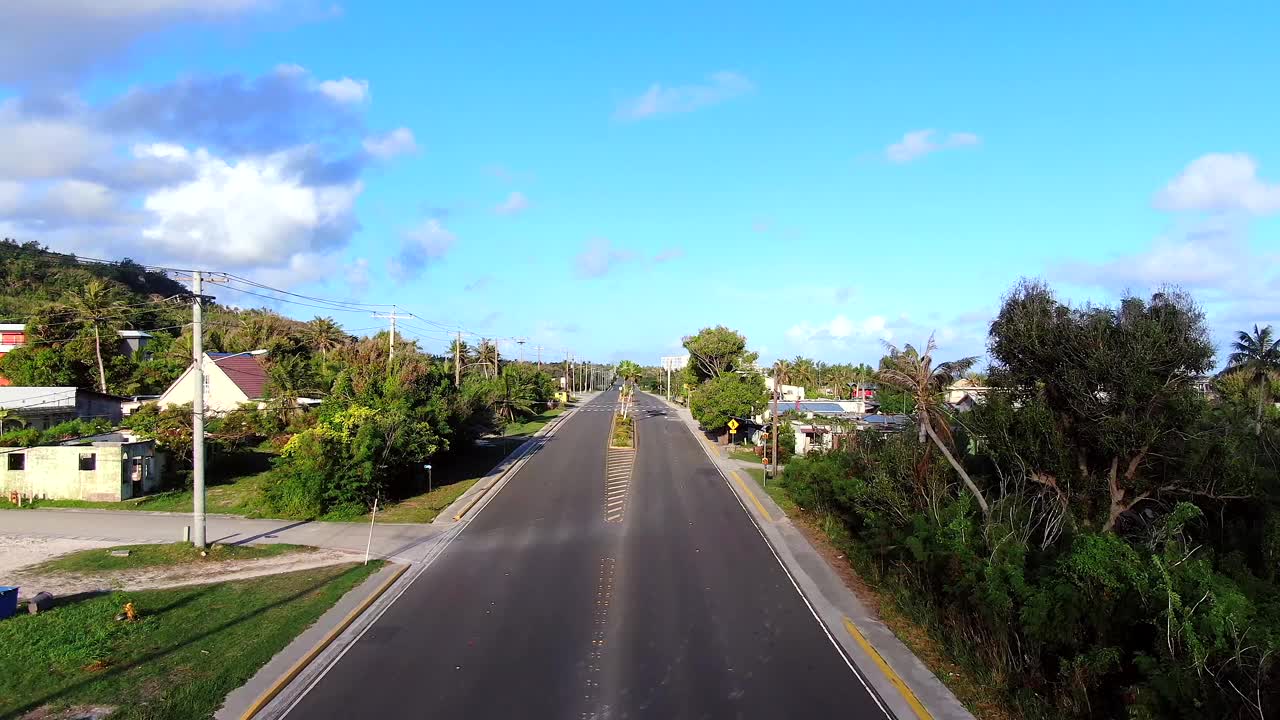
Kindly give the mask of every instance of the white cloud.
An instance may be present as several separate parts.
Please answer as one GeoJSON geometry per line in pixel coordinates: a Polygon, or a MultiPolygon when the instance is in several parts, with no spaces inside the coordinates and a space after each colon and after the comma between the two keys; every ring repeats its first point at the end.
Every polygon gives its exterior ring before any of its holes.
{"type": "Polygon", "coordinates": [[[0,180],[0,215],[4,215],[10,213],[21,205],[25,192],[25,185],[18,182],[4,180],[0,180]]]}
{"type": "Polygon", "coordinates": [[[82,122],[60,118],[30,117],[20,112],[17,101],[10,100],[0,103],[0,177],[10,179],[53,178],[83,169],[93,158],[110,150],[110,141],[82,122]]]}
{"type": "Polygon", "coordinates": [[[645,93],[619,104],[614,117],[624,120],[637,120],[667,114],[688,112],[723,102],[754,91],[754,85],[748,78],[735,72],[721,71],[709,76],[706,83],[677,86],[665,86],[655,83],[645,93]]]}
{"type": "Polygon", "coordinates": [[[365,258],[357,258],[349,264],[345,270],[344,276],[348,286],[352,293],[357,296],[363,295],[367,290],[370,284],[369,269],[369,261],[365,258]]]}
{"type": "Polygon", "coordinates": [[[457,237],[437,219],[431,218],[404,232],[400,253],[388,262],[388,273],[399,282],[404,282],[418,277],[427,266],[444,258],[456,243],[457,237]]]}
{"type": "Polygon", "coordinates": [[[384,160],[411,153],[417,152],[419,148],[411,130],[403,126],[381,135],[368,136],[363,142],[364,149],[372,156],[384,160]]]}
{"type": "Polygon", "coordinates": [[[12,0],[0,3],[0,83],[26,84],[50,81],[68,81],[93,67],[115,59],[143,36],[180,24],[231,20],[250,12],[280,5],[278,0],[12,0]]]}
{"type": "Polygon", "coordinates": [[[1172,211],[1214,211],[1239,210],[1258,215],[1280,212],[1280,183],[1268,184],[1257,176],[1258,165],[1251,156],[1241,153],[1230,154],[1210,153],[1197,158],[1155,195],[1153,202],[1155,208],[1172,211]]]}
{"type": "Polygon", "coordinates": [[[195,179],[149,193],[142,205],[155,219],[141,232],[145,245],[167,257],[185,257],[232,267],[287,266],[298,253],[329,251],[345,243],[355,226],[354,203],[363,186],[358,180],[347,184],[309,187],[291,169],[291,158],[287,152],[228,161],[201,150],[186,154],[195,169],[195,179]]]}
{"type": "Polygon", "coordinates": [[[494,212],[500,215],[515,215],[520,213],[529,208],[530,204],[528,200],[524,194],[517,191],[512,191],[505,200],[494,208],[494,212]]]}
{"type": "Polygon", "coordinates": [[[321,81],[318,85],[319,91],[336,102],[347,104],[358,104],[367,100],[369,96],[369,84],[367,80],[355,80],[348,77],[344,77],[338,80],[321,81]]]}
{"type": "Polygon", "coordinates": [[[807,320],[793,326],[785,332],[788,339],[796,343],[812,343],[818,341],[834,341],[838,344],[846,341],[892,339],[893,333],[884,317],[879,315],[870,316],[860,321],[855,322],[843,314],[838,314],[828,322],[816,325],[810,324],[807,320]]]}
{"type": "Polygon", "coordinates": [[[65,215],[75,219],[89,220],[108,217],[114,214],[118,207],[119,200],[110,189],[101,184],[71,179],[54,184],[45,194],[45,199],[53,213],[65,215]]]}
{"type": "Polygon", "coordinates": [[[907,132],[901,140],[886,147],[885,153],[888,160],[900,164],[909,162],[937,151],[980,144],[980,139],[976,134],[965,132],[950,132],[940,141],[934,139],[936,131],[931,128],[907,132]]]}
{"type": "Polygon", "coordinates": [[[1081,286],[1098,286],[1116,290],[1153,288],[1168,284],[1194,289],[1211,289],[1224,287],[1240,276],[1243,268],[1248,267],[1249,249],[1242,238],[1214,233],[1197,233],[1179,237],[1162,237],[1155,240],[1147,249],[1100,262],[1075,261],[1061,263],[1051,269],[1051,276],[1081,286]]]}
{"type": "Polygon", "coordinates": [[[576,256],[575,261],[576,272],[581,277],[600,277],[607,274],[617,265],[635,260],[635,254],[631,251],[614,247],[609,239],[597,238],[588,241],[583,251],[576,256]]]}

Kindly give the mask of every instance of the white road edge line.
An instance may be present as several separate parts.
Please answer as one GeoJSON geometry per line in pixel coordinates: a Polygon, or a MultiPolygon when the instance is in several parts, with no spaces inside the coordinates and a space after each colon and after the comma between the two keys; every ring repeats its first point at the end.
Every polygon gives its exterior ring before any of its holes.
{"type": "MultiPolygon", "coordinates": [[[[818,614],[758,523],[754,516],[743,502],[724,472],[711,456],[707,446],[695,438],[695,444],[701,448],[728,488],[730,492],[759,534],[767,547],[812,615],[831,643],[879,708],[889,720],[897,720],[896,716],[888,710],[877,691],[872,687],[845,650],[836,639],[830,629],[818,614]]],[[[693,432],[682,418],[682,423],[688,431],[693,432]]]]}
{"type": "MultiPolygon", "coordinates": [[[[501,491],[512,477],[514,477],[535,454],[531,449],[517,461],[518,467],[514,467],[503,476],[501,487],[488,494],[460,525],[455,526],[453,534],[429,560],[425,559],[405,584],[370,620],[361,630],[338,654],[304,689],[277,718],[281,720],[289,715],[292,711],[327,674],[330,670],[336,666],[350,649],[356,645],[364,636],[426,570],[448,547],[501,491]]],[[[569,413],[542,437],[543,442],[547,438],[555,435],[560,429],[579,409],[575,409],[569,413]]]]}

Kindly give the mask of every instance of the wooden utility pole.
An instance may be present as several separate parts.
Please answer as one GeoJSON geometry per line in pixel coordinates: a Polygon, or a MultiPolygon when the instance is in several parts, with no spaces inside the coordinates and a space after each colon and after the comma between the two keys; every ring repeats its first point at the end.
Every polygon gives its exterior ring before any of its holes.
{"type": "Polygon", "coordinates": [[[542,351],[543,347],[540,345],[535,348],[537,352],[537,361],[539,370],[543,369],[542,368],[542,351]]]}
{"type": "Polygon", "coordinates": [[[457,333],[455,345],[455,365],[454,369],[455,379],[455,386],[460,388],[461,370],[461,358],[462,334],[459,330],[457,333]]]}

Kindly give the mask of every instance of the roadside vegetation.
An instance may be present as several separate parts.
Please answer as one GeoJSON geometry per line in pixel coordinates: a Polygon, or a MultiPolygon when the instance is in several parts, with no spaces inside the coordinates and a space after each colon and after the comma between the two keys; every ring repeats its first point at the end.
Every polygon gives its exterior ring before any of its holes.
{"type": "Polygon", "coordinates": [[[162,590],[112,593],[62,605],[37,615],[20,614],[0,625],[0,717],[19,717],[42,707],[52,711],[77,706],[115,707],[112,719],[176,720],[212,716],[228,693],[248,681],[257,670],[349,591],[381,567],[381,560],[366,565],[341,565],[246,580],[162,590]],[[115,619],[130,602],[138,617],[133,621],[115,619]]]}
{"type": "Polygon", "coordinates": [[[634,447],[634,416],[624,416],[619,414],[615,416],[612,431],[610,446],[618,448],[629,448],[634,447]]]}
{"type": "Polygon", "coordinates": [[[1280,344],[1266,327],[1242,331],[1205,397],[1198,383],[1216,364],[1203,314],[1189,296],[1171,290],[1146,298],[1127,295],[1115,306],[1069,307],[1043,285],[1026,282],[1011,290],[990,328],[986,400],[960,414],[943,403],[944,389],[971,370],[973,358],[940,361],[933,343],[889,349],[873,379],[881,390],[893,389],[911,410],[912,423],[903,433],[855,433],[839,450],[792,459],[769,494],[823,535],[872,590],[889,622],[979,714],[997,717],[1058,718],[1263,718],[1280,708],[1280,416],[1273,403],[1280,373],[1280,344]]]}
{"type": "MultiPolygon", "coordinates": [[[[348,334],[330,317],[301,322],[270,311],[208,304],[205,313],[205,352],[237,353],[263,349],[269,403],[206,417],[208,511],[290,519],[356,520],[366,515],[376,498],[382,506],[422,495],[427,489],[426,464],[432,465],[436,487],[475,479],[501,460],[519,438],[532,434],[556,414],[557,366],[505,360],[492,341],[457,342],[441,355],[427,354],[413,341],[397,336],[393,361],[386,331],[362,339],[348,334]],[[320,401],[307,410],[303,398],[320,401]]],[[[28,343],[0,358],[0,372],[16,385],[87,387],[121,395],[161,393],[190,365],[189,293],[184,286],[127,260],[116,264],[87,264],[29,243],[2,242],[0,252],[0,322],[26,322],[28,343]],[[114,339],[121,329],[144,329],[153,336],[144,353],[127,354],[114,339]]],[[[190,512],[191,407],[146,405],[125,420],[124,426],[169,453],[167,491],[129,502],[37,501],[33,507],[93,507],[190,512]]],[[[90,435],[111,429],[104,421],[75,421],[42,431],[27,428],[17,413],[0,413],[0,447],[34,446],[90,435]]],[[[435,506],[435,498],[417,505],[435,506]]]]}

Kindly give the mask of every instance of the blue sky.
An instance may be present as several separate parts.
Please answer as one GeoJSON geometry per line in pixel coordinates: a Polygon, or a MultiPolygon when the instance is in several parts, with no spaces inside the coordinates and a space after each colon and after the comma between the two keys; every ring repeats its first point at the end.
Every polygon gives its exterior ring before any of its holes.
{"type": "MultiPolygon", "coordinates": [[[[882,340],[919,343],[936,331],[944,355],[979,354],[999,298],[1021,276],[1045,278],[1070,300],[1104,302],[1170,282],[1188,288],[1204,303],[1217,339],[1254,322],[1280,322],[1280,106],[1270,90],[1280,66],[1273,39],[1280,12],[1268,4],[1235,4],[1230,12],[1190,3],[1077,4],[1069,10],[923,4],[909,11],[864,3],[811,4],[803,11],[769,3],[528,4],[330,3],[287,0],[152,0],[86,13],[83,0],[49,0],[36,9],[0,8],[0,233],[92,256],[228,271],[293,291],[368,303],[396,303],[438,323],[601,360],[629,357],[647,363],[677,351],[680,336],[717,322],[741,330],[766,358],[803,353],[828,361],[876,361],[882,340]]],[[[428,350],[445,344],[435,327],[412,321],[428,350]]],[[[336,314],[352,330],[376,324],[360,313],[336,314]]],[[[312,309],[278,304],[285,313],[307,317],[312,309]]]]}

